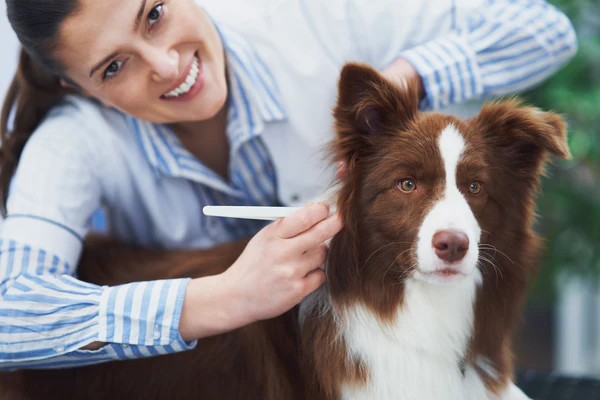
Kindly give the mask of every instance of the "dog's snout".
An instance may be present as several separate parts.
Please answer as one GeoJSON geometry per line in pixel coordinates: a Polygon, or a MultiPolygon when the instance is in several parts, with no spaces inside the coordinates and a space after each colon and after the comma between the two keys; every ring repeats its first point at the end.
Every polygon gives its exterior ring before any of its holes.
{"type": "Polygon", "coordinates": [[[444,230],[438,232],[433,236],[432,243],[435,253],[441,260],[452,263],[462,260],[465,256],[469,248],[469,239],[463,232],[451,230],[444,230]]]}

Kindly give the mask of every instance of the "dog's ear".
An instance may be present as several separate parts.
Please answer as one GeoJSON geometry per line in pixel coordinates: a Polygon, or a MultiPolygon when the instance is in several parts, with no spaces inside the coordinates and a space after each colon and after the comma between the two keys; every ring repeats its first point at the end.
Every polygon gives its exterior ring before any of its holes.
{"type": "Polygon", "coordinates": [[[337,137],[334,145],[335,161],[346,163],[351,171],[354,163],[359,156],[368,151],[369,147],[377,136],[398,132],[408,123],[414,120],[418,111],[418,82],[408,81],[404,88],[387,79],[371,67],[362,64],[350,63],[344,66],[339,79],[337,104],[334,110],[337,137]]]}
{"type": "Polygon", "coordinates": [[[568,147],[565,121],[557,114],[550,112],[544,112],[534,107],[523,106],[521,101],[513,99],[485,104],[478,116],[473,119],[476,128],[485,138],[493,150],[495,156],[502,158],[502,162],[510,168],[525,172],[529,170],[539,174],[548,153],[552,154],[563,159],[570,159],[571,155],[568,147]]]}

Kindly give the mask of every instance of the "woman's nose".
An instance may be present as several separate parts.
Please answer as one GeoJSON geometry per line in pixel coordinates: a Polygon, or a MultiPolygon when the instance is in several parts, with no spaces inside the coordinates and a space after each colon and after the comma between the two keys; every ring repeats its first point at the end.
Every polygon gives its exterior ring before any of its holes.
{"type": "Polygon", "coordinates": [[[167,51],[163,51],[152,49],[146,56],[151,67],[151,71],[152,79],[156,82],[172,81],[179,77],[179,56],[176,50],[172,49],[167,51]]]}

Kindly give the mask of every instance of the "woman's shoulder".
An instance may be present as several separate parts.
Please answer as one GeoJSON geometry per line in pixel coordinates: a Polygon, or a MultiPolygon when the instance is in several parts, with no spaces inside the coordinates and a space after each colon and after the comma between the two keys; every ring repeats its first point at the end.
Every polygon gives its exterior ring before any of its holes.
{"type": "Polygon", "coordinates": [[[126,116],[118,111],[106,107],[94,100],[74,95],[69,95],[51,109],[35,131],[34,135],[63,135],[67,134],[71,136],[78,133],[86,136],[102,134],[108,135],[127,127],[126,116]]]}
{"type": "Polygon", "coordinates": [[[80,171],[81,180],[86,173],[91,177],[105,181],[115,174],[115,169],[122,168],[126,163],[128,155],[135,149],[134,136],[125,130],[130,129],[125,115],[115,110],[109,109],[91,100],[75,96],[69,96],[52,108],[27,141],[20,158],[18,170],[38,174],[42,165],[52,165],[52,174],[64,174],[68,171],[80,171]]]}
{"type": "Polygon", "coordinates": [[[27,143],[25,150],[34,148],[38,151],[51,151],[64,155],[75,152],[86,155],[85,152],[102,153],[102,149],[109,148],[116,138],[125,136],[123,130],[130,129],[125,115],[113,109],[108,108],[93,100],[72,95],[65,98],[51,109],[35,130],[27,143]]]}

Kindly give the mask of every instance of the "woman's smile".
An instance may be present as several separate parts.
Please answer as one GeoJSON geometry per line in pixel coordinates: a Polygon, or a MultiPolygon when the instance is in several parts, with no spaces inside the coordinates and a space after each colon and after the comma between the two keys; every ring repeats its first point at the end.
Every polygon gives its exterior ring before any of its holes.
{"type": "Polygon", "coordinates": [[[161,96],[161,99],[168,101],[186,101],[193,98],[202,90],[204,82],[203,65],[196,52],[193,56],[191,61],[182,75],[171,87],[166,93],[161,96]]]}

